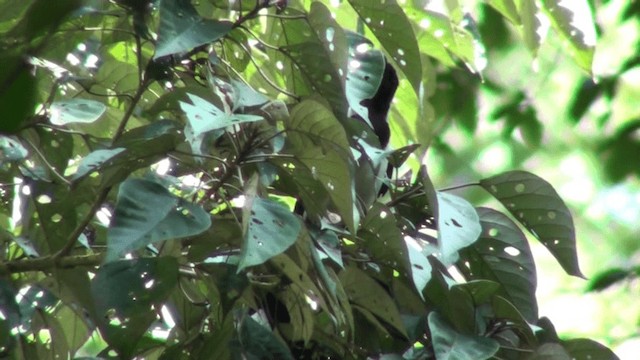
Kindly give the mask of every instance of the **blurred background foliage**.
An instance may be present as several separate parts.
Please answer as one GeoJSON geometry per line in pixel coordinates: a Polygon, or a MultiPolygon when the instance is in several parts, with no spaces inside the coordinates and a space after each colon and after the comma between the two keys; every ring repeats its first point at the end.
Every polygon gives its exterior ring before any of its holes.
{"type": "MultiPolygon", "coordinates": [[[[426,161],[436,187],[467,182],[513,168],[533,169],[553,184],[575,214],[579,255],[588,283],[576,278],[558,276],[562,270],[539,245],[531,243],[538,260],[540,313],[553,319],[560,333],[598,338],[612,346],[622,358],[633,358],[640,347],[637,267],[640,262],[640,125],[640,7],[639,1],[611,0],[591,2],[596,22],[598,39],[593,66],[593,77],[581,70],[562,48],[556,37],[550,36],[533,58],[515,30],[494,9],[484,5],[469,7],[478,11],[478,30],[486,49],[488,65],[481,77],[459,69],[438,67],[436,91],[431,103],[447,107],[447,101],[438,101],[439,97],[449,97],[449,108],[437,108],[432,127],[437,129],[426,161]]],[[[489,200],[484,194],[470,190],[462,194],[476,201],[489,200]]],[[[411,111],[398,102],[392,119],[411,111]]],[[[406,142],[395,130],[392,144],[399,146],[406,142]]]]}

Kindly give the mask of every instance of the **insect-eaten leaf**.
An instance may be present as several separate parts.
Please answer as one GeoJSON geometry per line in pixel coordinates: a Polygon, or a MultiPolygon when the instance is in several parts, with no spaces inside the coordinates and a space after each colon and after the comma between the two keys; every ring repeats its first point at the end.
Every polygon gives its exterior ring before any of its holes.
{"type": "Polygon", "coordinates": [[[188,202],[172,194],[163,186],[153,181],[138,179],[130,179],[123,182],[120,186],[113,220],[107,234],[107,255],[105,261],[110,262],[115,260],[124,253],[141,249],[150,244],[156,242],[196,235],[208,229],[211,224],[211,217],[199,206],[188,202]]]}
{"type": "Polygon", "coordinates": [[[244,242],[241,257],[238,266],[238,272],[250,266],[262,264],[273,257],[286,251],[303,233],[301,222],[288,208],[276,202],[267,199],[255,198],[246,203],[251,207],[244,212],[250,214],[244,236],[244,242]]]}
{"type": "Polygon", "coordinates": [[[561,198],[549,183],[536,175],[523,171],[511,171],[481,180],[480,184],[484,188],[505,206],[518,222],[530,231],[552,254],[568,274],[580,277],[584,277],[580,271],[577,256],[574,224],[569,210],[561,198]]]}
{"type": "Polygon", "coordinates": [[[50,122],[55,125],[64,125],[72,123],[92,123],[101,117],[105,112],[107,108],[103,103],[97,101],[84,99],[70,99],[72,100],[58,101],[53,103],[50,108],[51,117],[50,118],[50,122]]]}
{"type": "Polygon", "coordinates": [[[458,251],[472,244],[478,239],[481,232],[481,227],[478,215],[472,205],[465,200],[454,195],[442,192],[437,192],[438,213],[437,217],[438,227],[438,242],[441,255],[440,261],[446,265],[450,265],[458,260],[458,251]]]}

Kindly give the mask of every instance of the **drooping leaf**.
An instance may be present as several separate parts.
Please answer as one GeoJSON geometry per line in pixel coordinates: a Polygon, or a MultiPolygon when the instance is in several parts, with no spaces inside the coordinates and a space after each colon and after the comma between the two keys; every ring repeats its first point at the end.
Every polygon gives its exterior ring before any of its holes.
{"type": "Polygon", "coordinates": [[[389,56],[393,59],[412,85],[417,94],[418,93],[422,82],[422,68],[420,54],[420,50],[412,26],[402,8],[395,0],[349,0],[350,4],[373,33],[387,52],[389,56]]]}
{"type": "Polygon", "coordinates": [[[327,192],[333,204],[349,229],[355,232],[356,226],[353,201],[353,194],[350,165],[351,157],[347,138],[343,128],[328,108],[313,100],[305,100],[296,106],[291,112],[291,116],[285,123],[285,129],[287,137],[296,151],[294,155],[304,164],[315,179],[320,182],[327,192]]]}
{"type": "Polygon", "coordinates": [[[197,12],[189,0],[162,0],[159,5],[160,19],[157,44],[154,59],[165,56],[188,51],[198,46],[214,42],[227,34],[232,28],[232,23],[228,21],[221,21],[203,18],[197,12]]]}
{"type": "Polygon", "coordinates": [[[347,267],[339,273],[339,279],[351,301],[367,310],[377,317],[394,328],[402,335],[407,336],[399,311],[396,304],[386,291],[371,277],[361,270],[354,267],[347,267]]]}
{"type": "Polygon", "coordinates": [[[180,101],[180,108],[185,112],[191,128],[196,137],[208,132],[247,122],[253,122],[263,120],[262,116],[228,113],[218,108],[214,105],[198,96],[190,94],[187,94],[192,104],[180,101]]]}
{"type": "Polygon", "coordinates": [[[248,226],[244,235],[244,242],[242,250],[242,254],[238,266],[238,272],[242,271],[244,268],[261,264],[265,262],[288,249],[303,234],[303,230],[300,221],[289,209],[278,203],[271,200],[256,197],[247,203],[250,207],[246,213],[251,215],[248,220],[248,226]]]}
{"type": "Polygon", "coordinates": [[[497,341],[486,337],[465,335],[457,332],[448,325],[442,316],[433,310],[428,317],[429,328],[431,331],[435,355],[438,360],[482,360],[491,358],[499,350],[500,346],[497,341]]]}
{"type": "Polygon", "coordinates": [[[196,235],[208,229],[211,224],[210,216],[199,206],[188,202],[170,193],[166,188],[159,184],[151,181],[139,179],[130,179],[123,182],[120,186],[113,220],[107,234],[107,256],[105,261],[110,262],[127,252],[141,249],[150,244],[156,242],[196,235]]]}
{"type": "Polygon", "coordinates": [[[462,259],[465,263],[459,266],[460,270],[469,279],[486,279],[495,281],[501,284],[500,294],[517,306],[527,320],[533,322],[538,319],[537,304],[535,293],[537,284],[535,264],[527,239],[517,226],[506,216],[496,210],[481,207],[477,209],[482,227],[482,232],[478,241],[470,247],[462,251],[462,259]]]}
{"type": "Polygon", "coordinates": [[[146,332],[156,315],[151,305],[162,303],[170,294],[178,282],[178,265],[176,259],[171,257],[161,257],[118,261],[103,265],[92,280],[91,291],[95,302],[96,314],[96,320],[106,341],[118,351],[120,356],[128,358],[142,335],[146,332]]]}
{"type": "Polygon", "coordinates": [[[611,268],[597,274],[590,279],[587,291],[599,291],[604,290],[613,285],[621,282],[626,279],[630,278],[631,271],[619,268],[611,268]]]}
{"type": "Polygon", "coordinates": [[[585,0],[574,0],[570,1],[554,0],[541,0],[542,7],[550,19],[553,26],[569,44],[571,55],[578,65],[590,74],[592,70],[592,64],[596,42],[596,34],[594,21],[590,6],[589,1],[585,0]]]}
{"type": "Polygon", "coordinates": [[[619,358],[615,353],[605,346],[593,340],[580,338],[581,339],[573,339],[560,342],[564,348],[569,354],[572,360],[588,360],[592,359],[605,360],[618,360],[619,358]]]}
{"type": "Polygon", "coordinates": [[[481,180],[480,184],[509,210],[513,216],[547,247],[568,274],[576,276],[583,277],[578,265],[574,224],[569,210],[557,193],[549,183],[536,175],[523,171],[511,171],[481,180]]]}
{"type": "Polygon", "coordinates": [[[438,214],[437,218],[438,224],[438,241],[439,249],[442,255],[440,259],[445,265],[454,263],[458,258],[458,252],[462,249],[476,242],[481,232],[481,227],[478,216],[474,208],[465,200],[457,196],[442,192],[437,192],[438,214]]]}
{"type": "Polygon", "coordinates": [[[77,98],[63,101],[57,101],[52,104],[50,108],[51,115],[50,122],[55,125],[64,125],[72,123],[92,123],[101,117],[105,112],[107,108],[103,103],[94,100],[82,99],[77,98]]]}

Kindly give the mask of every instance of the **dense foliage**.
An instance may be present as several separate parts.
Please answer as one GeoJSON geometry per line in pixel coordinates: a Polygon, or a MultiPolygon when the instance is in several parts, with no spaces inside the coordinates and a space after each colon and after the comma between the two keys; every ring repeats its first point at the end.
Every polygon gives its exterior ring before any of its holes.
{"type": "MultiPolygon", "coordinates": [[[[569,209],[548,182],[528,171],[508,171],[461,186],[478,186],[504,206],[500,208],[476,207],[449,189],[435,190],[423,160],[429,147],[445,147],[438,135],[451,118],[472,132],[477,123],[468,121],[487,62],[485,45],[499,47],[506,34],[517,32],[534,57],[541,44],[541,20],[548,21],[576,66],[590,74],[596,35],[588,1],[577,1],[486,0],[469,14],[455,0],[436,10],[425,1],[367,0],[332,1],[112,0],[4,1],[0,1],[0,83],[0,107],[6,110],[0,128],[0,232],[0,355],[12,358],[289,359],[293,358],[474,359],[616,359],[612,351],[592,340],[559,338],[550,320],[538,315],[536,270],[528,239],[539,239],[569,275],[582,276],[577,257],[574,223],[569,209]],[[390,115],[392,149],[380,135],[387,109],[377,99],[388,80],[389,65],[396,69],[401,82],[390,115]],[[495,36],[480,35],[496,28],[495,36]]],[[[504,120],[506,135],[519,128],[527,144],[540,144],[542,127],[525,93],[515,91],[509,101],[491,115],[504,120]]],[[[584,114],[589,104],[577,103],[571,108],[584,114]]],[[[599,84],[592,100],[608,89],[599,84]]]]}

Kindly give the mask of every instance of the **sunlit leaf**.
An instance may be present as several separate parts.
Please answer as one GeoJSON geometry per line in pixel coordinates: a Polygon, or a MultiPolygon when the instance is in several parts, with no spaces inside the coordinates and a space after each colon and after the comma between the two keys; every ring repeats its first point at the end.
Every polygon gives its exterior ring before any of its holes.
{"type": "Polygon", "coordinates": [[[221,21],[202,18],[197,12],[189,0],[162,0],[159,5],[160,13],[160,20],[156,50],[154,58],[165,56],[188,51],[200,45],[211,43],[226,35],[232,28],[232,23],[227,21],[221,21]]]}
{"type": "Polygon", "coordinates": [[[211,131],[247,122],[253,122],[263,120],[262,116],[228,113],[209,102],[196,95],[187,94],[192,104],[180,101],[180,107],[185,112],[194,135],[198,136],[211,131]]]}
{"type": "Polygon", "coordinates": [[[514,0],[486,0],[487,3],[497,10],[506,18],[514,24],[518,25],[521,23],[520,18],[517,7],[514,0]]]}
{"type": "Polygon", "coordinates": [[[406,337],[406,330],[402,322],[399,311],[393,300],[385,290],[372,278],[364,272],[354,267],[348,267],[339,273],[340,280],[347,294],[352,302],[364,308],[380,319],[394,328],[406,337]]]}
{"type": "Polygon", "coordinates": [[[476,242],[481,232],[481,228],[478,215],[473,207],[465,200],[457,196],[442,192],[437,192],[438,214],[438,239],[439,249],[442,255],[440,260],[445,264],[451,264],[458,260],[458,252],[462,249],[476,242]]]}
{"type": "Polygon", "coordinates": [[[395,0],[349,0],[350,4],[373,33],[387,52],[389,56],[393,59],[412,85],[417,94],[418,93],[422,82],[422,68],[419,47],[412,26],[402,8],[395,0]]]}
{"type": "Polygon", "coordinates": [[[302,227],[300,221],[289,209],[278,203],[270,200],[258,198],[254,198],[248,203],[250,207],[247,212],[250,216],[248,220],[248,227],[244,236],[244,243],[241,257],[238,267],[238,272],[242,271],[246,267],[258,265],[263,263],[288,249],[302,234],[302,227]]]}
{"type": "Polygon", "coordinates": [[[435,355],[438,360],[482,360],[491,358],[499,350],[500,346],[497,341],[486,337],[465,335],[457,332],[447,324],[440,314],[432,310],[428,317],[429,328],[432,336],[435,355]]]}
{"type": "Polygon", "coordinates": [[[511,171],[480,181],[481,186],[502,203],[513,216],[547,247],[567,273],[571,275],[582,277],[577,258],[575,232],[573,220],[568,208],[550,184],[536,175],[523,171],[511,171]]]}
{"type": "Polygon", "coordinates": [[[107,108],[103,103],[97,101],[85,99],[70,99],[72,100],[58,101],[53,103],[50,109],[51,115],[50,122],[55,125],[65,125],[71,123],[91,123],[97,120],[103,115],[107,108]]]}
{"type": "Polygon", "coordinates": [[[211,224],[210,216],[200,207],[175,196],[160,184],[151,181],[139,179],[130,179],[123,182],[120,186],[114,216],[107,235],[107,255],[105,262],[113,261],[126,252],[141,249],[150,244],[156,242],[195,235],[207,230],[211,224]]]}
{"type": "Polygon", "coordinates": [[[76,172],[71,178],[71,180],[76,180],[83,177],[88,174],[100,168],[102,165],[104,163],[111,159],[125,150],[124,148],[116,148],[112,149],[104,149],[96,150],[90,153],[81,160],[79,164],[76,172]]]}
{"type": "Polygon", "coordinates": [[[589,1],[585,0],[541,0],[542,7],[550,19],[553,26],[570,45],[570,53],[576,63],[590,74],[592,70],[592,64],[596,42],[596,34],[594,21],[590,6],[589,1]]]}
{"type": "Polygon", "coordinates": [[[17,138],[9,136],[4,136],[0,135],[0,166],[6,162],[20,160],[26,157],[28,153],[26,149],[17,138]]]}
{"type": "Polygon", "coordinates": [[[516,3],[522,24],[520,28],[525,43],[530,52],[536,57],[539,48],[544,36],[541,22],[538,16],[540,16],[538,8],[535,0],[516,0],[516,3]]]}
{"type": "Polygon", "coordinates": [[[465,264],[460,264],[460,270],[469,279],[489,279],[501,284],[500,294],[515,304],[520,311],[528,321],[533,322],[538,318],[538,309],[535,294],[537,284],[535,264],[527,239],[517,226],[504,214],[489,208],[478,208],[477,210],[482,226],[482,232],[478,241],[470,247],[462,251],[462,260],[465,264]]]}

